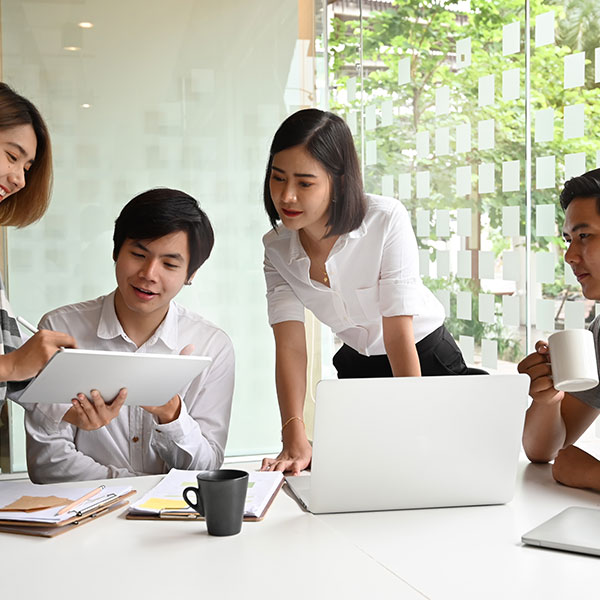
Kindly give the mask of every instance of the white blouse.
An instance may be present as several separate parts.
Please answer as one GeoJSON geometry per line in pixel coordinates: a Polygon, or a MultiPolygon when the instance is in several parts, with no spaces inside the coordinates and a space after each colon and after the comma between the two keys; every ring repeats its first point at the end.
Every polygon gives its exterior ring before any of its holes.
{"type": "Polygon", "coordinates": [[[300,241],[298,232],[289,230],[281,226],[262,237],[265,249],[264,270],[266,281],[269,321],[271,325],[286,321],[304,321],[304,307],[308,308],[344,342],[362,354],[367,356],[385,354],[383,339],[382,316],[412,315],[415,342],[420,341],[443,324],[445,316],[443,306],[420,279],[418,248],[408,212],[400,201],[390,198],[367,194],[367,213],[361,225],[355,230],[340,236],[335,243],[325,264],[331,288],[312,280],[309,275],[310,261],[300,241]]]}

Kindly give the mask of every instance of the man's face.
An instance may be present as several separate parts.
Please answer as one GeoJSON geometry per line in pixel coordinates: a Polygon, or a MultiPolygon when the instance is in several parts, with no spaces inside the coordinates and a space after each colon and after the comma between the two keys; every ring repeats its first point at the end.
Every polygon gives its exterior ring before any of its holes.
{"type": "Polygon", "coordinates": [[[143,318],[155,317],[158,324],[166,315],[170,302],[181,289],[187,279],[187,272],[190,258],[187,232],[178,231],[154,240],[136,240],[127,238],[123,244],[116,259],[116,275],[118,287],[116,301],[117,313],[120,319],[138,316],[143,318]]]}
{"type": "Polygon", "coordinates": [[[569,205],[565,213],[565,220],[563,230],[563,236],[568,245],[568,249],[565,255],[565,261],[569,264],[582,287],[582,291],[585,297],[589,299],[600,300],[600,215],[597,211],[595,198],[576,198],[569,205]]]}

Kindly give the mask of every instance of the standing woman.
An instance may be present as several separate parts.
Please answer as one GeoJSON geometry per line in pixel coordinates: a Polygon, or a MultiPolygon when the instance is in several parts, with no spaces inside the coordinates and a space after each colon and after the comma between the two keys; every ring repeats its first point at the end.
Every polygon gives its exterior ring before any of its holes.
{"type": "MultiPolygon", "coordinates": [[[[52,161],[50,140],[47,128],[39,112],[31,102],[16,93],[6,83],[0,83],[0,225],[22,227],[39,220],[45,213],[49,203],[52,178],[52,161]]],[[[5,401],[7,381],[20,381],[34,377],[60,347],[75,347],[75,341],[71,336],[60,332],[39,331],[22,346],[18,327],[6,296],[4,287],[0,278],[0,408],[5,401]]]]}
{"type": "Polygon", "coordinates": [[[399,200],[364,194],[357,155],[349,128],[339,116],[316,109],[306,109],[289,116],[276,132],[271,146],[264,186],[264,204],[273,229],[262,238],[265,248],[264,269],[266,281],[269,321],[273,329],[276,347],[276,384],[282,423],[283,449],[276,459],[263,459],[262,469],[283,470],[296,474],[309,465],[312,455],[302,419],[306,385],[307,354],[304,325],[304,309],[308,308],[345,343],[332,359],[340,378],[388,377],[468,374],[468,370],[458,347],[444,325],[444,309],[433,294],[422,284],[418,270],[418,249],[408,213],[399,200]]]}

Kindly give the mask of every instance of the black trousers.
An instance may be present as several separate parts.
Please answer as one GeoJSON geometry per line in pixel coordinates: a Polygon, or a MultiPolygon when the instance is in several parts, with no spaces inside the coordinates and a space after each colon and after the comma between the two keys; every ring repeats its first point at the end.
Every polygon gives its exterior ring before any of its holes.
{"type": "MultiPolygon", "coordinates": [[[[467,367],[460,350],[453,338],[443,325],[416,344],[422,376],[458,375],[487,374],[485,371],[467,367]]],[[[355,378],[393,377],[393,373],[387,355],[364,356],[345,344],[333,357],[333,363],[340,379],[355,378]]]]}

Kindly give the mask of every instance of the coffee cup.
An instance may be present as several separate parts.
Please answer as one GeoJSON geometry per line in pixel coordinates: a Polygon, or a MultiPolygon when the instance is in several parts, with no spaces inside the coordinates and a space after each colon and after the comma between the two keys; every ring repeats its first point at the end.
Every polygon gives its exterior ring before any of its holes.
{"type": "Polygon", "coordinates": [[[208,534],[218,536],[225,536],[238,534],[241,529],[248,483],[248,473],[242,470],[224,469],[222,470],[203,471],[197,474],[198,487],[186,487],[183,492],[183,497],[187,504],[206,519],[208,534]],[[189,494],[195,495],[195,502],[190,501],[189,494]]]}
{"type": "Polygon", "coordinates": [[[550,335],[548,341],[554,389],[566,392],[575,392],[587,390],[597,386],[599,382],[595,346],[592,332],[584,329],[568,329],[550,335]]]}

